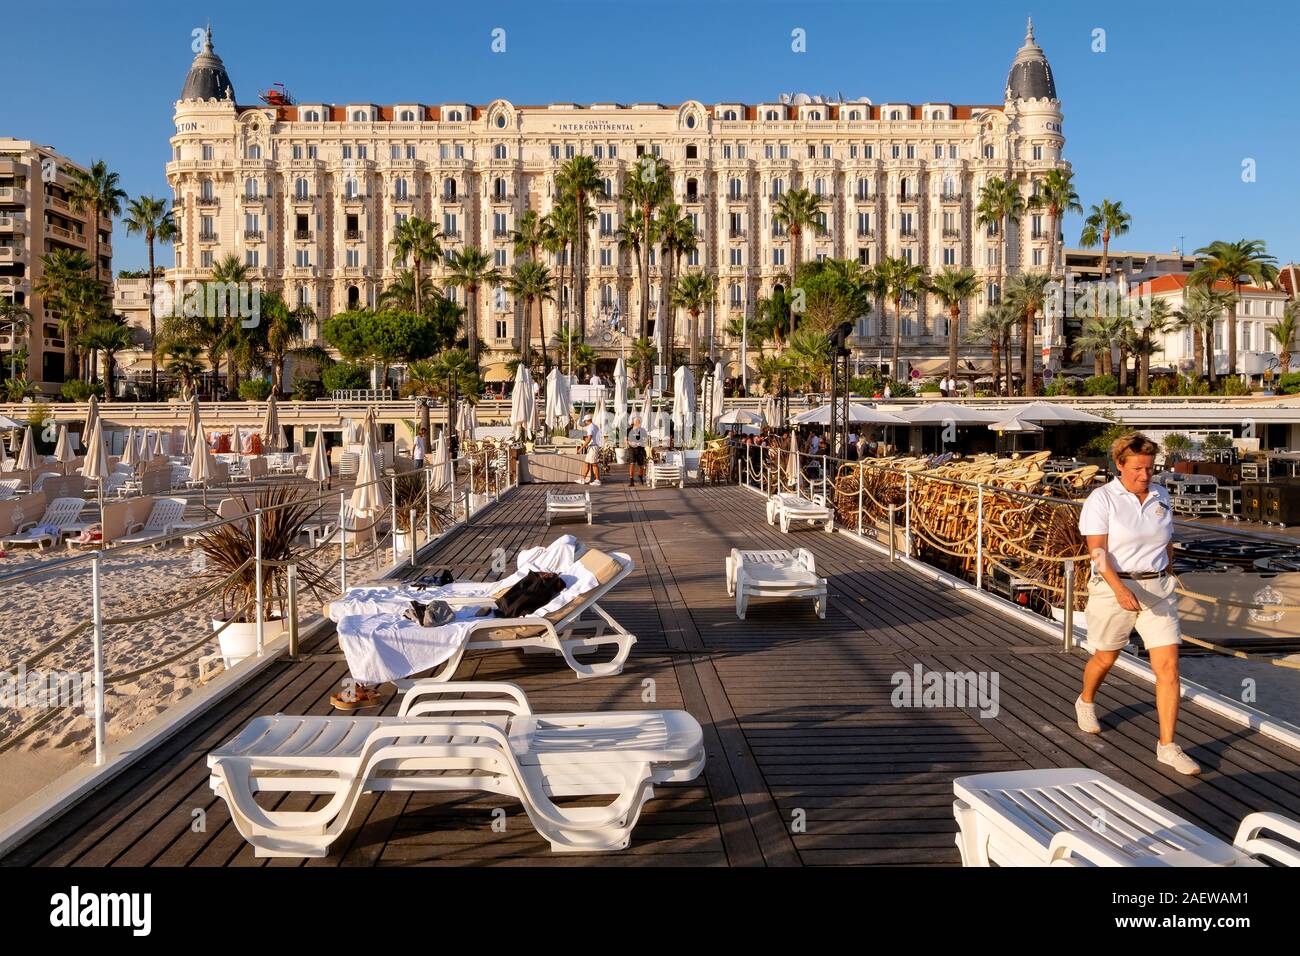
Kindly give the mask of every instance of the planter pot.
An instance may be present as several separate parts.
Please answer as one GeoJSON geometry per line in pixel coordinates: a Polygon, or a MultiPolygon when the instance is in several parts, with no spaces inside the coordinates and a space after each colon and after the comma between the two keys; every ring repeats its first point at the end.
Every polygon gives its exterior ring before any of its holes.
{"type": "MultiPolygon", "coordinates": [[[[236,622],[228,625],[218,635],[220,651],[226,667],[231,668],[247,657],[254,656],[257,652],[256,622],[236,622]]],[[[264,619],[263,626],[264,646],[285,633],[286,623],[282,618],[264,619]]],[[[213,619],[212,624],[215,631],[223,627],[224,621],[213,619]]]]}
{"type": "Polygon", "coordinates": [[[410,547],[409,533],[399,531],[394,534],[398,556],[408,555],[410,547]]]}
{"type": "Polygon", "coordinates": [[[478,512],[487,506],[491,500],[490,496],[483,494],[471,493],[469,497],[471,512],[478,512]]]}
{"type": "Polygon", "coordinates": [[[626,455],[627,449],[623,447],[615,448],[615,459],[618,464],[626,464],[626,455]]]}

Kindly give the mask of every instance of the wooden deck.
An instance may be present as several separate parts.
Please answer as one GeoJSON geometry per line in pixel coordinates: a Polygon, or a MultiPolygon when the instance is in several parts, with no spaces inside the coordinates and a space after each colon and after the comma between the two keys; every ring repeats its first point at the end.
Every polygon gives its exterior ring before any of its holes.
{"type": "MultiPolygon", "coordinates": [[[[640,638],[621,676],[579,682],[556,657],[502,653],[471,655],[458,677],[518,682],[538,710],[637,709],[651,693],[656,706],[688,709],[704,726],[710,760],[696,782],[657,788],[626,851],[608,855],[552,854],[515,803],[490,795],[385,794],[366,797],[330,857],[307,865],[771,865],[956,864],[951,779],[976,772],[1059,766],[1092,766],[1229,839],[1246,812],[1270,808],[1300,817],[1300,754],[1196,707],[1185,707],[1179,735],[1206,770],[1199,779],[1182,778],[1154,763],[1156,724],[1151,688],[1114,672],[1099,701],[1105,732],[1097,739],[1078,733],[1072,712],[1083,656],[1063,654],[1039,632],[882,558],[843,535],[801,530],[784,537],[764,522],[761,499],[733,486],[648,490],[611,483],[595,490],[597,521],[545,527],[540,515],[545,486],[524,486],[474,524],[447,539],[427,564],[466,577],[490,577],[494,548],[510,555],[569,531],[590,545],[631,553],[637,570],[602,604],[640,638]],[[811,548],[833,594],[827,621],[817,620],[810,603],[753,599],[745,622],[738,621],[723,584],[723,557],[733,548],[811,548]],[[890,676],[918,664],[925,669],[998,672],[1000,696],[998,716],[981,719],[976,708],[894,708],[890,676]],[[504,833],[492,829],[492,811],[499,806],[508,815],[504,833]]],[[[302,866],[301,861],[256,859],[209,790],[204,756],[256,714],[328,712],[328,699],[346,672],[331,636],[317,643],[315,659],[280,662],[0,861],[6,865],[302,866]],[[201,831],[192,826],[199,810],[207,817],[201,831]]]]}

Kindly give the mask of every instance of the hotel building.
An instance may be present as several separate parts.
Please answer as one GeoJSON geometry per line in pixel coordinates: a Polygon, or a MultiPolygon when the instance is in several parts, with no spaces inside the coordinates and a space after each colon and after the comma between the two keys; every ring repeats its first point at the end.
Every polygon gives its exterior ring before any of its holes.
{"type": "MultiPolygon", "coordinates": [[[[38,292],[43,277],[42,256],[59,249],[82,252],[89,261],[94,254],[92,212],[74,210],[69,199],[74,170],[87,171],[49,147],[9,137],[0,137],[0,296],[29,311],[27,330],[12,338],[13,329],[0,325],[0,359],[8,373],[10,350],[27,350],[27,366],[17,370],[46,394],[57,394],[65,377],[66,347],[57,312],[47,308],[38,292]]],[[[112,221],[106,218],[99,218],[98,274],[106,284],[112,279],[112,221]]]]}
{"type": "MultiPolygon", "coordinates": [[[[345,309],[371,306],[400,271],[389,246],[399,221],[415,214],[440,226],[447,254],[475,245],[491,253],[503,273],[515,264],[510,234],[527,209],[545,215],[556,201],[555,175],[567,158],[592,155],[606,181],[588,241],[586,338],[608,362],[634,337],[640,309],[636,260],[617,245],[624,182],[642,154],[659,155],[671,165],[674,199],[695,224],[699,248],[682,261],[683,271],[706,270],[717,279],[717,302],[701,331],[715,330],[719,356],[734,364],[741,344],[725,332],[731,320],[752,317],[759,300],[790,280],[791,238],[772,217],[773,202],[785,191],[802,187],[826,197],[826,233],[803,236],[799,259],[850,258],[872,266],[885,256],[904,257],[935,274],[947,266],[973,266],[984,278],[984,295],[967,307],[977,314],[995,298],[1003,237],[975,221],[980,187],[992,177],[1010,178],[1027,198],[1049,169],[1065,168],[1063,118],[1050,67],[1029,26],[996,103],[976,105],[828,100],[799,93],[764,102],[613,103],[521,105],[501,98],[485,104],[447,102],[242,104],[208,34],[176,102],[167,177],[175,193],[180,234],[172,280],[204,279],[215,261],[232,251],[249,266],[250,274],[314,309],[319,321],[345,309]],[[608,325],[616,306],[630,337],[608,325]]],[[[482,289],[477,313],[483,363],[499,365],[518,351],[522,308],[501,289],[482,289]]],[[[934,299],[906,300],[901,328],[904,357],[913,362],[946,355],[948,316],[934,299]]],[[[1049,226],[1046,210],[1028,209],[1006,238],[1005,273],[1048,265],[1049,226]]],[[[852,343],[860,359],[888,358],[894,319],[892,305],[887,326],[877,311],[859,319],[852,343]]],[[[1063,349],[1062,329],[1047,329],[1036,355],[1063,349]]],[[[559,304],[546,303],[542,321],[549,337],[559,324],[559,304]]],[[[651,268],[650,314],[653,319],[661,296],[657,264],[651,268]]],[[[962,344],[963,357],[987,358],[989,348],[962,344]]],[[[429,268],[435,279],[446,269],[440,261],[429,268]]],[[[462,289],[445,292],[465,305],[462,289]]],[[[554,254],[541,254],[558,273],[554,254]]]]}

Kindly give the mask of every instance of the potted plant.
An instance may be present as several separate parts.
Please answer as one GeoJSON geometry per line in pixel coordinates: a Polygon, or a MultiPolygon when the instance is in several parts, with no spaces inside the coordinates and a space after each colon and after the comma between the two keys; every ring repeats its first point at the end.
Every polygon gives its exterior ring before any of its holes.
{"type": "MultiPolygon", "coordinates": [[[[258,602],[262,604],[264,644],[278,637],[284,632],[287,595],[287,569],[284,564],[295,559],[295,550],[305,525],[314,510],[301,492],[288,485],[279,485],[259,492],[253,497],[252,510],[263,509],[261,544],[263,562],[262,587],[259,595],[254,559],[257,553],[256,523],[252,514],[205,531],[197,538],[205,577],[223,582],[220,590],[221,612],[212,622],[226,666],[230,667],[257,652],[256,613],[258,602]]],[[[314,591],[315,571],[309,560],[297,560],[300,582],[314,591]]]]}
{"type": "Polygon", "coordinates": [[[392,488],[396,495],[396,513],[397,527],[394,531],[398,553],[406,553],[410,551],[411,513],[414,510],[417,529],[423,525],[429,497],[432,498],[431,526],[436,533],[449,525],[451,521],[449,491],[445,489],[427,497],[423,472],[396,474],[392,488]]]}

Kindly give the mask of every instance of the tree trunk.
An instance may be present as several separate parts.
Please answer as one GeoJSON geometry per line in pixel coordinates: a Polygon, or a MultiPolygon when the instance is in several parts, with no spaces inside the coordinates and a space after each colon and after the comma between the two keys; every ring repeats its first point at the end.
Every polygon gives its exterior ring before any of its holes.
{"type": "MultiPolygon", "coordinates": [[[[790,337],[792,341],[797,322],[797,313],[793,306],[799,257],[799,241],[800,227],[792,226],[790,230],[791,240],[791,261],[792,259],[790,290],[792,305],[790,312],[790,337]]],[[[894,363],[896,367],[897,361],[897,345],[896,343],[894,363]]]]}
{"type": "Polygon", "coordinates": [[[1022,371],[1024,378],[1023,394],[1027,397],[1033,397],[1036,393],[1033,373],[1034,369],[1034,352],[1036,348],[1036,342],[1034,332],[1034,322],[1035,310],[1031,308],[1026,308],[1023,323],[1023,348],[1022,371]]]}
{"type": "Polygon", "coordinates": [[[149,319],[151,354],[151,400],[158,401],[158,375],[157,360],[158,356],[156,318],[154,311],[155,296],[153,287],[155,262],[154,249],[154,236],[151,231],[147,236],[148,244],[148,262],[147,299],[149,310],[149,319]]]}
{"type": "Polygon", "coordinates": [[[960,303],[950,305],[949,356],[949,369],[948,374],[950,379],[955,380],[955,374],[957,362],[958,348],[957,338],[960,310],[960,303]]]}
{"type": "Polygon", "coordinates": [[[585,342],[585,330],[586,308],[585,295],[586,265],[585,258],[586,250],[585,195],[580,191],[576,197],[577,215],[577,254],[575,258],[577,293],[578,330],[579,342],[585,342]]]}
{"type": "Polygon", "coordinates": [[[1014,393],[1014,376],[1013,372],[1014,358],[1012,328],[1009,326],[1003,330],[1003,359],[1005,366],[1006,387],[1008,398],[1014,393]]]}
{"type": "Polygon", "coordinates": [[[1095,349],[1093,353],[1094,361],[1094,376],[1100,376],[1105,373],[1104,366],[1103,355],[1100,349],[1095,349]]]}
{"type": "MultiPolygon", "coordinates": [[[[901,295],[895,298],[895,327],[892,341],[891,360],[891,378],[897,381],[901,381],[899,374],[899,357],[901,334],[901,295]]],[[[792,311],[791,322],[793,327],[794,315],[792,311]]]]}
{"type": "Polygon", "coordinates": [[[545,332],[544,319],[543,300],[539,297],[537,301],[538,309],[537,319],[538,317],[539,335],[541,340],[542,362],[543,374],[547,370],[548,362],[547,339],[545,332]]]}
{"type": "Polygon", "coordinates": [[[639,251],[640,291],[641,323],[640,338],[648,338],[648,327],[649,305],[648,301],[649,283],[650,216],[651,211],[649,203],[644,203],[642,208],[643,214],[642,226],[644,233],[643,249],[639,251]]]}
{"type": "Polygon", "coordinates": [[[416,315],[422,315],[421,290],[421,258],[413,256],[414,299],[416,315]]]}
{"type": "Polygon", "coordinates": [[[468,297],[467,310],[469,318],[467,333],[467,337],[471,363],[477,370],[479,349],[478,332],[478,302],[477,295],[478,285],[468,285],[467,290],[468,297]]]}
{"type": "Polygon", "coordinates": [[[1234,295],[1228,306],[1228,319],[1226,327],[1228,341],[1227,345],[1228,361],[1228,376],[1235,376],[1237,372],[1237,324],[1236,305],[1240,298],[1240,284],[1234,281],[1233,286],[1234,295]]]}
{"type": "Polygon", "coordinates": [[[689,362],[692,367],[696,366],[698,361],[698,346],[697,341],[698,337],[696,333],[699,321],[699,312],[690,309],[688,313],[691,317],[688,333],[689,362]]]}
{"type": "Polygon", "coordinates": [[[1202,375],[1204,367],[1204,349],[1203,330],[1193,327],[1192,332],[1193,358],[1193,377],[1198,377],[1202,375]]]}
{"type": "Polygon", "coordinates": [[[995,396],[1000,395],[1001,373],[1000,334],[995,332],[991,344],[991,361],[994,380],[994,390],[995,396]]]}
{"type": "Polygon", "coordinates": [[[1149,386],[1149,333],[1144,331],[1141,340],[1141,347],[1138,357],[1138,381],[1137,386],[1138,394],[1144,396],[1148,394],[1149,386]]]}

